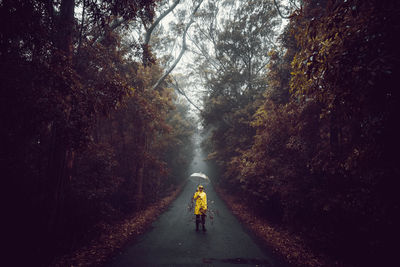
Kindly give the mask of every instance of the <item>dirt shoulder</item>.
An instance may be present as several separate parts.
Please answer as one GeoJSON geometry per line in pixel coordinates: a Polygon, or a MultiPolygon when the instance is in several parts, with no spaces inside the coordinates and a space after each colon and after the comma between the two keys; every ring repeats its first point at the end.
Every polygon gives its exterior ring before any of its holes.
{"type": "Polygon", "coordinates": [[[299,236],[296,236],[282,229],[278,229],[274,227],[264,219],[262,219],[253,214],[247,206],[242,203],[240,199],[234,198],[225,191],[217,187],[216,190],[218,194],[225,202],[234,215],[256,236],[281,259],[292,266],[314,267],[339,266],[341,267],[346,266],[341,263],[332,261],[323,255],[318,255],[311,250],[299,236]]]}
{"type": "Polygon", "coordinates": [[[103,266],[106,262],[129,242],[130,242],[149,228],[152,222],[154,222],[163,211],[178,196],[184,186],[182,185],[177,188],[169,195],[146,209],[131,216],[120,222],[111,225],[105,224],[101,226],[104,230],[102,235],[85,246],[77,250],[72,253],[55,260],[51,266],[54,267],[60,267],[71,266],[75,267],[92,266],[103,266]]]}

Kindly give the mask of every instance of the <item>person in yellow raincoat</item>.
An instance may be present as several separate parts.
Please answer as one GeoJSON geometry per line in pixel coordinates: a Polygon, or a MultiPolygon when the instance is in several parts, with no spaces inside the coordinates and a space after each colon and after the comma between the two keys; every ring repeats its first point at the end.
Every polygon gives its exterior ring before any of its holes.
{"type": "Polygon", "coordinates": [[[207,208],[207,197],[205,191],[204,193],[204,188],[201,184],[195,193],[193,198],[195,201],[195,210],[194,212],[196,216],[196,231],[198,231],[200,222],[201,222],[203,231],[206,231],[205,224],[205,220],[207,208]]]}

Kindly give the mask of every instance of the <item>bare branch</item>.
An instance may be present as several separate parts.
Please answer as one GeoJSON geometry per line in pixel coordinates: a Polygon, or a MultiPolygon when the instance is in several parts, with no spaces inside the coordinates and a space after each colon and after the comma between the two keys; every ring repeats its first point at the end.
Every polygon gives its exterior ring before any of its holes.
{"type": "MultiPolygon", "coordinates": [[[[156,19],[148,29],[142,19],[142,22],[146,30],[145,41],[144,45],[148,45],[149,41],[150,41],[151,35],[156,26],[159,24],[162,19],[166,16],[178,5],[181,0],[176,0],[170,8],[169,8],[156,19]]],[[[110,27],[109,25],[111,31],[114,31],[116,29],[129,21],[128,19],[120,18],[116,18],[111,22],[110,27]]],[[[105,37],[106,36],[100,34],[94,37],[91,43],[101,42],[105,37]]]]}
{"type": "Polygon", "coordinates": [[[274,3],[276,8],[278,12],[281,17],[281,18],[285,19],[289,19],[292,17],[290,16],[285,16],[281,13],[280,8],[278,5],[276,0],[274,0],[274,3]]]}
{"type": "MultiPolygon", "coordinates": [[[[212,66],[215,70],[218,70],[218,66],[216,64],[215,59],[211,58],[211,57],[204,47],[201,47],[198,42],[197,42],[190,37],[190,35],[189,34],[189,39],[196,47],[200,52],[198,52],[192,49],[190,51],[195,54],[199,56],[204,57],[212,66]]],[[[221,62],[222,67],[225,69],[226,69],[225,67],[221,62]]]]}
{"type": "Polygon", "coordinates": [[[190,104],[194,107],[201,112],[203,111],[197,106],[197,105],[193,103],[183,90],[183,89],[180,88],[178,83],[176,79],[174,78],[176,77],[172,77],[175,82],[176,83],[172,83],[172,84],[178,93],[185,97],[190,104]]]}
{"type": "Polygon", "coordinates": [[[156,26],[159,24],[162,19],[168,15],[171,11],[175,9],[175,7],[179,4],[180,0],[176,0],[171,7],[167,9],[164,13],[162,13],[150,27],[146,32],[144,44],[145,45],[147,46],[148,45],[150,41],[151,35],[156,26]]]}
{"type": "Polygon", "coordinates": [[[193,23],[194,21],[194,17],[203,1],[204,0],[200,1],[193,11],[190,17],[190,20],[186,26],[183,34],[182,41],[182,45],[181,50],[178,56],[174,62],[170,67],[164,74],[155,84],[152,88],[153,90],[157,88],[165,79],[172,71],[174,69],[181,59],[186,49],[187,49],[186,38],[187,33],[190,27],[193,23]]]}
{"type": "Polygon", "coordinates": [[[83,0],[83,6],[82,11],[81,22],[79,34],[79,40],[78,45],[77,52],[79,55],[80,51],[82,42],[83,31],[84,25],[85,20],[84,22],[86,7],[86,2],[87,1],[83,0]]]}

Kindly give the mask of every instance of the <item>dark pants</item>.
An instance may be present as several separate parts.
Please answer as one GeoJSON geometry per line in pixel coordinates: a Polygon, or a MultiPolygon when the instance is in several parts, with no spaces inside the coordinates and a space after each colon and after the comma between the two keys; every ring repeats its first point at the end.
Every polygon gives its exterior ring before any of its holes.
{"type": "Polygon", "coordinates": [[[203,215],[196,215],[196,229],[198,229],[200,221],[202,224],[203,229],[205,229],[205,219],[206,215],[202,214],[203,215]]]}

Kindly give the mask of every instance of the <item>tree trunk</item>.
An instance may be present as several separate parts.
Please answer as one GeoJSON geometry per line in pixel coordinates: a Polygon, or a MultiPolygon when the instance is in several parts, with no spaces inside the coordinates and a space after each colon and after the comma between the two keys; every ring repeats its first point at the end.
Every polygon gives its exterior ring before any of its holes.
{"type": "Polygon", "coordinates": [[[65,141],[60,133],[60,126],[53,125],[51,132],[51,139],[46,181],[45,192],[42,193],[48,196],[43,199],[44,200],[43,207],[48,211],[45,211],[47,214],[46,218],[47,228],[48,245],[52,248],[52,244],[56,235],[57,235],[58,229],[62,220],[61,213],[63,204],[65,185],[67,182],[67,159],[68,149],[65,141]]]}
{"type": "Polygon", "coordinates": [[[136,193],[135,200],[136,210],[140,210],[142,208],[143,200],[143,177],[145,161],[144,158],[142,158],[140,163],[139,164],[137,180],[136,189],[136,193]]]}
{"type": "MultiPolygon", "coordinates": [[[[49,196],[45,199],[46,203],[43,203],[47,210],[47,225],[48,243],[49,249],[54,249],[53,244],[56,240],[57,236],[60,232],[63,220],[63,208],[65,201],[65,194],[68,187],[71,173],[69,169],[72,169],[74,154],[71,148],[69,148],[68,143],[64,134],[65,126],[59,121],[53,121],[50,130],[50,136],[51,140],[49,150],[47,171],[46,174],[46,191],[43,193],[49,196]]],[[[62,0],[60,8],[60,15],[57,27],[57,31],[55,43],[60,53],[56,54],[55,61],[58,64],[66,64],[70,65],[72,61],[72,47],[74,20],[74,14],[75,0],[62,0]],[[59,55],[62,55],[60,59],[59,55]]],[[[67,92],[64,96],[67,100],[71,94],[69,92],[70,88],[66,88],[67,92]]],[[[66,115],[68,121],[69,114],[66,115]]]]}
{"type": "Polygon", "coordinates": [[[137,178],[136,189],[135,202],[136,210],[140,210],[142,208],[143,200],[143,191],[144,175],[144,171],[146,159],[146,140],[147,142],[146,133],[144,127],[141,127],[139,134],[140,135],[138,147],[139,145],[141,153],[142,154],[139,158],[139,161],[137,169],[137,178]]]}
{"type": "Polygon", "coordinates": [[[336,98],[333,103],[334,107],[331,111],[330,122],[330,142],[331,150],[337,157],[340,153],[341,129],[339,124],[338,115],[338,104],[339,102],[336,98]]]}
{"type": "Polygon", "coordinates": [[[74,16],[75,0],[62,0],[60,8],[60,17],[58,23],[57,38],[56,43],[57,47],[60,51],[64,52],[66,57],[70,60],[72,59],[72,44],[74,28],[74,16]]]}

